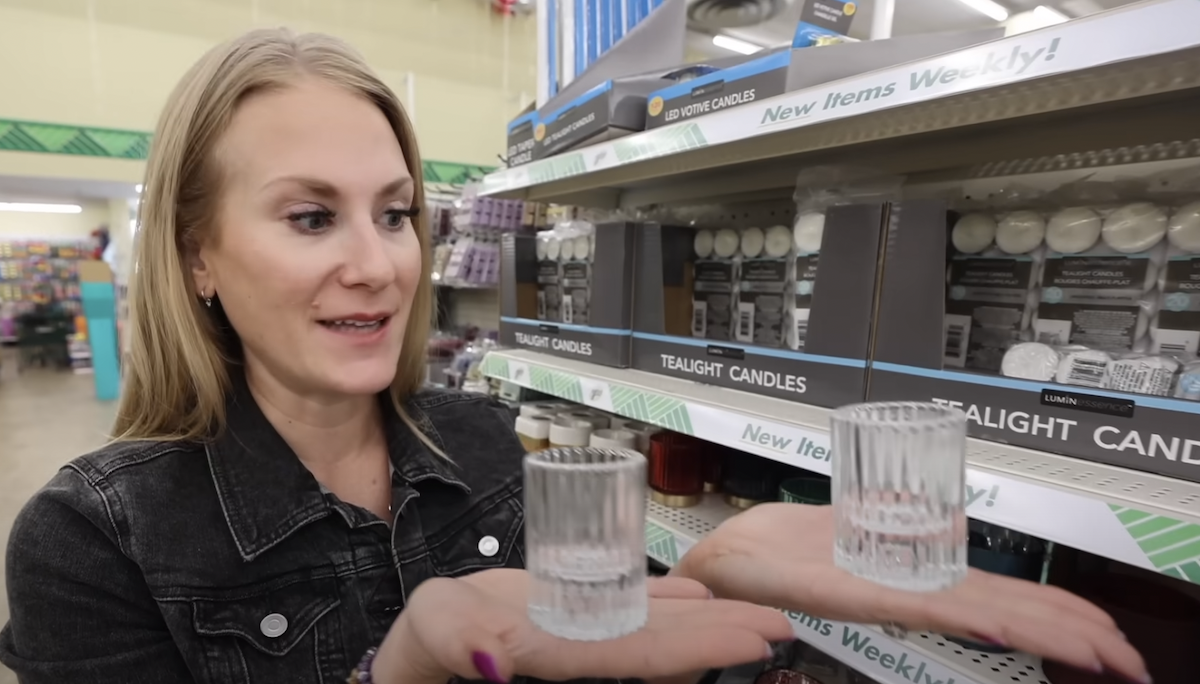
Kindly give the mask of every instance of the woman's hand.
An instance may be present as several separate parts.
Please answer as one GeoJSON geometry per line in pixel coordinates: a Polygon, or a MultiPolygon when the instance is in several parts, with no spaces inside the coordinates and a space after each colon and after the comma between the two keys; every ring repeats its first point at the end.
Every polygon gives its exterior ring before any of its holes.
{"type": "Polygon", "coordinates": [[[833,560],[834,531],[832,507],[791,504],[762,504],[727,521],[688,552],[671,574],[696,579],[710,588],[715,595],[802,612],[827,619],[868,624],[896,623],[912,630],[927,630],[1013,648],[1093,671],[1109,670],[1138,682],[1150,682],[1140,655],[1127,643],[1111,618],[1098,607],[1064,590],[971,569],[965,581],[945,591],[922,593],[894,590],[854,576],[835,567],[833,560]]]}
{"type": "Polygon", "coordinates": [[[647,625],[634,634],[608,641],[582,642],[557,638],[535,627],[526,615],[530,577],[524,570],[497,569],[458,579],[433,579],[418,586],[380,648],[373,667],[373,680],[379,684],[443,684],[452,675],[501,683],[518,674],[554,681],[586,677],[615,678],[646,678],[668,676],[765,659],[768,642],[793,638],[790,625],[779,611],[734,601],[712,599],[706,587],[694,581],[676,577],[650,581],[650,605],[647,625]]]}

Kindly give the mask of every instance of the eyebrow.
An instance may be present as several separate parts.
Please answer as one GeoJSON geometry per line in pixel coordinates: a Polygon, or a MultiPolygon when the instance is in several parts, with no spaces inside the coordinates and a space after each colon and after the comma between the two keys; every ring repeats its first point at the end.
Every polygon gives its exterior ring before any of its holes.
{"type": "MultiPolygon", "coordinates": [[[[290,183],[299,185],[323,199],[336,199],[340,194],[336,187],[325,181],[315,178],[299,176],[283,176],[270,181],[262,187],[266,189],[275,186],[290,183]]],[[[405,176],[394,180],[385,185],[376,193],[376,197],[384,197],[394,195],[407,187],[411,187],[414,183],[411,176],[405,176]]]]}

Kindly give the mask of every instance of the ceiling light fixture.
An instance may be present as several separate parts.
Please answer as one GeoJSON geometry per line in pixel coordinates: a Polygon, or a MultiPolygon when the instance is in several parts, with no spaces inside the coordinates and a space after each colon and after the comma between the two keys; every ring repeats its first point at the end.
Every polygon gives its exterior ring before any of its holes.
{"type": "Polygon", "coordinates": [[[958,0],[963,4],[983,14],[996,21],[1000,22],[1004,21],[1008,18],[1009,14],[1007,9],[993,0],[958,0]]]}
{"type": "Polygon", "coordinates": [[[4,202],[0,202],[0,211],[34,213],[44,213],[77,214],[82,212],[82,207],[78,205],[64,204],[34,203],[4,202]]]}
{"type": "Polygon", "coordinates": [[[753,54],[763,50],[763,47],[756,45],[752,43],[720,34],[713,36],[712,41],[714,45],[740,54],[747,55],[753,54]]]}
{"type": "Polygon", "coordinates": [[[1051,7],[1044,5],[1039,5],[1033,11],[1033,15],[1045,26],[1056,24],[1064,23],[1070,20],[1070,17],[1051,7]]]}

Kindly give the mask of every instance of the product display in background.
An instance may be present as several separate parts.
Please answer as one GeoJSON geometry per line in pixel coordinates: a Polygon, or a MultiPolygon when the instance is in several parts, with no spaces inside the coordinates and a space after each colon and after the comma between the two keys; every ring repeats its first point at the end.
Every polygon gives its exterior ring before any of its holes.
{"type": "Polygon", "coordinates": [[[499,283],[500,239],[503,234],[530,233],[545,225],[547,206],[537,203],[477,196],[477,184],[469,184],[463,187],[461,196],[449,202],[430,202],[434,210],[430,218],[431,233],[434,237],[431,277],[435,285],[464,289],[480,289],[495,288],[499,283]]]}
{"type": "Polygon", "coordinates": [[[643,214],[646,222],[638,232],[634,306],[633,365],[637,369],[828,407],[862,401],[881,234],[886,217],[884,201],[895,196],[901,179],[845,167],[812,167],[799,175],[793,202],[770,201],[660,209],[643,214]]]}
{"type": "MultiPolygon", "coordinates": [[[[888,67],[979,44],[1004,35],[1000,29],[901,36],[861,43],[846,38],[844,33],[855,13],[842,13],[843,3],[839,0],[801,0],[800,19],[791,46],[759,51],[749,56],[706,62],[712,68],[691,78],[670,84],[650,94],[647,103],[646,129],[653,129],[741,106],[752,106],[770,98],[888,67]],[[841,16],[832,21],[823,21],[836,13],[841,16]]],[[[892,97],[898,92],[898,84],[883,82],[870,88],[833,92],[809,105],[795,108],[765,109],[763,124],[810,116],[814,110],[826,111],[892,97]]]]}
{"type": "Polygon", "coordinates": [[[509,346],[520,347],[622,368],[629,364],[631,319],[633,248],[638,226],[634,223],[606,221],[602,214],[594,217],[561,206],[549,212],[553,227],[533,235],[505,235],[502,241],[501,324],[501,342],[509,346]]]}
{"type": "Polygon", "coordinates": [[[1015,186],[955,213],[939,200],[911,200],[894,205],[870,383],[872,400],[932,400],[967,411],[971,435],[1200,482],[1200,428],[1195,420],[1197,365],[1192,339],[1200,339],[1200,316],[1194,315],[1189,270],[1199,254],[1187,250],[1200,191],[1196,170],[1176,170],[1164,175],[1115,182],[1075,181],[1041,193],[1015,186]],[[935,283],[934,272],[948,274],[935,283]],[[949,249],[949,264],[939,261],[949,249]]]}

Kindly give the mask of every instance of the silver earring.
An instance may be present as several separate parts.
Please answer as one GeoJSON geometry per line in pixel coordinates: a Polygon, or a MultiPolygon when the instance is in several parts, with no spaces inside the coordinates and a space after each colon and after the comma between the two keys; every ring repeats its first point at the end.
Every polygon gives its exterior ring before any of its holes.
{"type": "Polygon", "coordinates": [[[211,308],[212,302],[212,298],[210,297],[205,297],[205,301],[206,307],[211,308]]]}

